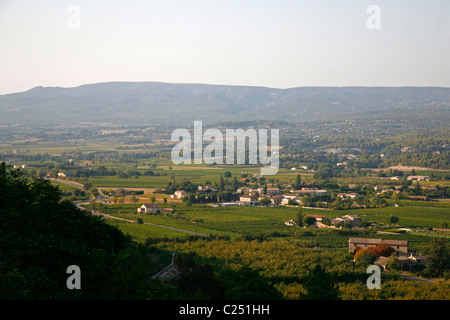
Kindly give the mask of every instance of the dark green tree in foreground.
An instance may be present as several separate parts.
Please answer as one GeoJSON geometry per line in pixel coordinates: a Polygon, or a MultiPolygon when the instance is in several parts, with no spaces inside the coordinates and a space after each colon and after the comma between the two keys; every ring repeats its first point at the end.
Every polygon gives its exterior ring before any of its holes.
{"type": "Polygon", "coordinates": [[[434,240],[431,244],[431,250],[427,258],[427,273],[433,276],[437,276],[441,277],[444,273],[450,269],[450,253],[445,241],[441,238],[434,240]]]}
{"type": "Polygon", "coordinates": [[[308,274],[304,279],[303,285],[307,291],[307,294],[302,297],[302,299],[309,300],[339,300],[339,291],[334,282],[332,275],[325,270],[322,266],[316,265],[308,274]]]}
{"type": "Polygon", "coordinates": [[[255,271],[245,269],[217,272],[206,262],[195,262],[192,256],[181,257],[183,273],[179,282],[164,282],[152,280],[152,276],[164,268],[167,264],[158,261],[154,256],[164,256],[164,250],[133,242],[130,237],[124,235],[119,229],[104,222],[103,219],[77,207],[69,201],[62,201],[61,191],[47,180],[24,178],[19,170],[8,168],[3,161],[0,165],[0,300],[12,299],[19,300],[58,300],[80,299],[100,300],[188,299],[238,299],[242,298],[263,299],[271,299],[280,297],[278,291],[255,271]],[[77,265],[81,271],[81,290],[69,289],[66,283],[71,274],[67,274],[67,268],[72,265],[77,265]]]}
{"type": "Polygon", "coordinates": [[[145,299],[152,287],[151,276],[157,272],[161,266],[151,262],[148,255],[118,229],[103,222],[101,218],[78,208],[70,202],[61,200],[61,191],[47,180],[23,178],[20,171],[8,168],[3,162],[0,166],[0,299],[145,299]],[[69,276],[66,269],[71,265],[77,265],[81,270],[81,290],[68,290],[66,283],[69,276]]]}

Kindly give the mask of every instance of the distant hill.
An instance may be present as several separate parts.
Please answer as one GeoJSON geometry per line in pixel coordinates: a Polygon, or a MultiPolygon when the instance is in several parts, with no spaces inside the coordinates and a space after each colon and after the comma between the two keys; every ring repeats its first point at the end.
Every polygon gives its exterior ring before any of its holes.
{"type": "Polygon", "coordinates": [[[195,84],[178,84],[154,82],[108,82],[106,83],[88,84],[71,88],[49,87],[38,87],[19,93],[0,95],[0,125],[27,126],[71,126],[86,122],[99,123],[110,123],[120,125],[154,125],[191,126],[194,120],[202,120],[207,124],[230,121],[278,120],[294,123],[309,120],[315,120],[348,114],[392,110],[407,112],[411,109],[442,108],[450,108],[450,88],[430,87],[302,87],[286,89],[278,89],[263,87],[195,84]]]}

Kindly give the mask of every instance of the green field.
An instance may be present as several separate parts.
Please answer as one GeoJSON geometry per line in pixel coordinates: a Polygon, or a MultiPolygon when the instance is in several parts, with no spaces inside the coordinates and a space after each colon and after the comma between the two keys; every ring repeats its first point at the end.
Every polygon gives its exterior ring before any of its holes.
{"type": "Polygon", "coordinates": [[[124,233],[130,235],[135,242],[144,243],[149,236],[154,237],[161,238],[166,237],[170,238],[185,237],[186,233],[164,228],[149,225],[141,224],[132,224],[125,222],[113,219],[104,219],[109,224],[115,226],[120,229],[124,233]]]}
{"type": "MultiPolygon", "coordinates": [[[[242,172],[247,173],[250,177],[254,175],[258,175],[260,171],[259,167],[221,166],[174,166],[170,169],[168,165],[165,166],[160,166],[156,169],[152,169],[140,166],[136,169],[143,174],[147,169],[152,171],[156,174],[153,176],[135,176],[127,178],[121,178],[117,176],[98,176],[87,178],[74,178],[73,180],[83,183],[90,182],[96,187],[147,187],[145,188],[154,187],[159,188],[166,187],[174,176],[176,182],[189,181],[194,184],[204,184],[208,181],[214,183],[219,181],[221,175],[228,171],[233,175],[228,180],[236,178],[240,181],[242,172]]],[[[297,174],[300,174],[303,182],[312,181],[312,175],[309,173],[289,173],[285,170],[281,170],[278,174],[265,178],[270,185],[274,179],[274,183],[293,183],[297,174]]],[[[103,163],[99,165],[104,165],[111,169],[120,170],[124,170],[128,168],[124,163],[103,163]]]]}
{"type": "MultiPolygon", "coordinates": [[[[135,214],[138,205],[109,205],[99,211],[119,217],[134,220],[141,217],[144,222],[186,230],[210,235],[227,236],[231,239],[236,239],[248,236],[252,239],[279,239],[285,241],[292,241],[303,247],[315,247],[341,249],[348,248],[348,237],[374,237],[409,241],[411,250],[422,250],[430,240],[430,236],[443,236],[439,233],[435,234],[430,232],[411,232],[395,234],[375,234],[376,230],[369,229],[363,232],[347,229],[340,230],[291,227],[284,225],[285,221],[296,218],[299,208],[285,207],[256,207],[246,206],[224,207],[214,207],[203,205],[185,206],[181,204],[170,205],[178,213],[170,214],[140,215],[135,214]]],[[[403,206],[361,210],[325,210],[303,209],[303,214],[317,214],[332,217],[341,216],[347,214],[358,214],[366,221],[387,223],[389,215],[393,214],[400,218],[397,226],[409,228],[439,227],[440,223],[449,221],[450,211],[447,207],[436,207],[424,208],[403,206]]],[[[131,235],[136,241],[144,242],[146,238],[184,238],[189,236],[190,234],[159,227],[153,226],[114,222],[123,232],[131,235]]]]}

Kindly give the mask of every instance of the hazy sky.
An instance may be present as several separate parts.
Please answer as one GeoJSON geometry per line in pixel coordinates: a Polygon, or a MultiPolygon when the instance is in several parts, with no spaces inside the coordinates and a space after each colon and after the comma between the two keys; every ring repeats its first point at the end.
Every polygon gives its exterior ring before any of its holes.
{"type": "Polygon", "coordinates": [[[0,94],[24,91],[36,86],[53,86],[70,87],[88,83],[111,81],[150,81],[265,86],[279,88],[306,86],[450,86],[450,0],[339,0],[290,0],[131,0],[125,1],[99,0],[73,1],[55,0],[0,0],[0,94]],[[372,12],[373,5],[380,10],[372,12]]]}

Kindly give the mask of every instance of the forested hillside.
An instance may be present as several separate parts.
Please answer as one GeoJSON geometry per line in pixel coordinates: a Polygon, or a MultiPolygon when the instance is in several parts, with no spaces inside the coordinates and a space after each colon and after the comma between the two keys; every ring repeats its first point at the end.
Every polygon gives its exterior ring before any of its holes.
{"type": "Polygon", "coordinates": [[[303,87],[284,89],[261,87],[194,84],[180,84],[149,82],[108,82],[84,85],[72,88],[48,87],[37,87],[24,92],[0,96],[1,125],[14,125],[26,122],[28,126],[73,126],[83,122],[96,123],[112,123],[116,125],[124,125],[191,126],[194,120],[200,120],[212,125],[219,121],[264,120],[287,121],[291,123],[298,123],[308,120],[319,120],[357,112],[362,113],[390,110],[396,110],[400,113],[408,113],[411,109],[449,108],[450,88],[416,87],[303,87]]]}

